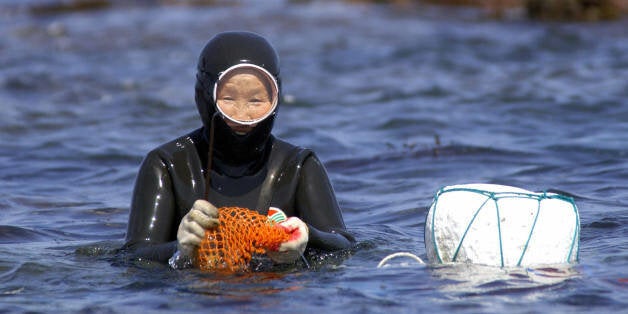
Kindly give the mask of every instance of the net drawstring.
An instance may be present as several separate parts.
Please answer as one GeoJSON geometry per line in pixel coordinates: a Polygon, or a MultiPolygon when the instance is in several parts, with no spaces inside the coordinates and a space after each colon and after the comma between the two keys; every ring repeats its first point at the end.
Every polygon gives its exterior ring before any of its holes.
{"type": "Polygon", "coordinates": [[[213,154],[214,138],[215,120],[217,116],[219,116],[218,112],[215,112],[212,116],[210,123],[208,150],[207,163],[205,178],[205,190],[204,199],[209,200],[209,195],[211,187],[211,173],[213,154]]]}
{"type": "MultiPolygon", "coordinates": [[[[270,249],[277,249],[282,242],[289,240],[289,235],[282,230],[274,227],[275,223],[268,223],[265,216],[243,208],[219,208],[220,230],[207,230],[205,237],[198,252],[198,262],[201,269],[206,270],[246,270],[253,253],[263,253],[270,249]],[[239,233],[244,230],[244,234],[239,233]]],[[[208,200],[211,188],[211,174],[215,133],[215,125],[216,117],[221,117],[218,111],[212,115],[209,128],[209,137],[207,163],[205,177],[205,188],[204,199],[208,200]]],[[[301,258],[307,268],[311,267],[302,253],[301,258]]]]}

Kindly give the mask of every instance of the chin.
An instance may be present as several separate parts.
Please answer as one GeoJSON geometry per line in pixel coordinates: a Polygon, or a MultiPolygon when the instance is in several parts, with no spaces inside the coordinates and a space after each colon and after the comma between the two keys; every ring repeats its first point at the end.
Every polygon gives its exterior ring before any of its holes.
{"type": "Polygon", "coordinates": [[[239,126],[235,127],[231,127],[234,132],[235,133],[239,135],[244,135],[248,133],[252,130],[252,127],[248,126],[239,126]]]}
{"type": "Polygon", "coordinates": [[[239,135],[244,135],[248,133],[253,129],[255,125],[241,125],[233,123],[227,123],[229,127],[233,130],[233,132],[239,135]]]}

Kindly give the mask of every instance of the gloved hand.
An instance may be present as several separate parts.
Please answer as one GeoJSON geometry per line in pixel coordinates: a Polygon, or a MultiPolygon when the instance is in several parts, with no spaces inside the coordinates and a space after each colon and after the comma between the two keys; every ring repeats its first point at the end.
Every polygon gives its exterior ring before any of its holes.
{"type": "Polygon", "coordinates": [[[199,199],[195,201],[192,208],[183,218],[180,223],[177,234],[177,251],[170,261],[171,266],[178,268],[181,266],[189,266],[189,262],[194,259],[197,249],[205,235],[205,230],[216,228],[219,224],[217,208],[206,200],[199,199]]]}
{"type": "Polygon", "coordinates": [[[284,229],[291,235],[288,241],[282,243],[279,247],[277,251],[268,251],[267,254],[271,259],[277,263],[291,263],[297,260],[303,253],[307,245],[309,237],[307,225],[300,219],[296,217],[291,217],[276,226],[284,229]]]}

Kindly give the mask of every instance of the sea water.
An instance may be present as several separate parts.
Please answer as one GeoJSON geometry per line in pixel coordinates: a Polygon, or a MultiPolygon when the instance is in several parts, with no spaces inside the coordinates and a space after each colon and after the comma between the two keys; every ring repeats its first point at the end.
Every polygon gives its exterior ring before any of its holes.
{"type": "Polygon", "coordinates": [[[180,1],[179,5],[94,1],[95,7],[63,7],[70,2],[17,0],[0,3],[0,284],[0,312],[289,312],[442,312],[473,313],[622,312],[628,305],[628,78],[628,22],[624,20],[596,23],[531,22],[517,15],[499,21],[476,9],[361,4],[339,1],[247,1],[199,6],[180,1]],[[276,122],[275,135],[314,150],[327,167],[349,230],[358,239],[355,248],[346,252],[310,257],[310,266],[232,275],[205,274],[194,270],[175,271],[159,263],[129,260],[117,253],[124,240],[134,179],[142,158],[152,148],[201,126],[193,100],[196,59],[205,42],[217,32],[236,29],[256,31],[272,41],[281,57],[284,99],[276,122]],[[408,259],[393,259],[382,269],[375,266],[390,253],[405,251],[425,258],[424,222],[431,200],[441,186],[477,182],[509,185],[537,191],[549,190],[575,198],[581,218],[580,261],[575,265],[506,269],[467,265],[426,267],[408,259]]]}

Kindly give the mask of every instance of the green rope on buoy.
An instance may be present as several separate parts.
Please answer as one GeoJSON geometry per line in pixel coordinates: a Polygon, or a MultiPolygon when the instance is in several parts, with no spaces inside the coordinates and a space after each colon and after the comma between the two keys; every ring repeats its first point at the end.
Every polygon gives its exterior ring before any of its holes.
{"type": "Polygon", "coordinates": [[[497,222],[498,235],[499,243],[499,247],[500,257],[501,267],[505,266],[504,265],[503,248],[502,240],[501,225],[501,223],[499,207],[497,200],[493,194],[491,198],[494,200],[496,210],[497,222]]]}
{"type": "MultiPolygon", "coordinates": [[[[479,194],[485,196],[486,200],[476,209],[472,217],[466,227],[456,247],[451,261],[455,262],[462,247],[462,245],[471,227],[481,211],[490,200],[494,201],[496,211],[500,258],[501,266],[504,267],[504,257],[501,226],[499,200],[509,198],[525,198],[537,201],[537,208],[533,223],[531,227],[522,252],[516,265],[520,267],[526,253],[540,215],[541,209],[541,204],[542,200],[557,199],[565,201],[572,205],[576,218],[576,222],[579,221],[578,210],[572,197],[556,194],[549,195],[547,192],[539,193],[511,192],[494,192],[471,188],[452,188],[445,190],[444,186],[436,194],[434,198],[432,216],[431,220],[432,226],[431,234],[432,236],[432,245],[436,254],[439,263],[443,263],[442,256],[436,241],[435,224],[436,211],[438,207],[438,203],[439,199],[443,194],[451,192],[467,192],[479,194]]],[[[573,235],[569,252],[567,257],[567,261],[571,260],[580,231],[580,227],[577,222],[573,235]]],[[[577,261],[579,258],[579,250],[575,251],[577,261]]]]}
{"type": "MultiPolygon", "coordinates": [[[[571,258],[574,247],[576,243],[576,240],[579,239],[580,227],[578,223],[574,231],[574,236],[572,237],[572,241],[567,259],[568,260],[571,258]]],[[[573,207],[574,212],[576,216],[577,221],[581,220],[580,219],[578,210],[572,198],[568,198],[571,200],[571,204],[573,207]]],[[[579,259],[579,250],[577,250],[575,260],[578,261],[579,259]]]]}
{"type": "Polygon", "coordinates": [[[532,236],[534,230],[540,213],[541,204],[541,200],[539,199],[538,198],[537,203],[538,203],[537,210],[534,220],[527,239],[525,244],[521,255],[517,263],[517,266],[520,266],[524,256],[527,251],[528,245],[532,236]]]}
{"type": "MultiPolygon", "coordinates": [[[[432,242],[439,263],[443,263],[436,241],[435,232],[435,228],[432,228],[431,232],[432,234],[432,242]]],[[[434,211],[432,214],[432,226],[434,226],[436,214],[436,210],[439,197],[443,192],[443,188],[441,188],[437,193],[434,199],[434,206],[433,204],[434,211]]]]}
{"type": "Polygon", "coordinates": [[[467,234],[475,219],[484,206],[490,199],[491,198],[487,198],[475,212],[471,220],[467,226],[460,240],[453,256],[452,261],[455,262],[460,249],[465,238],[467,234]]]}

